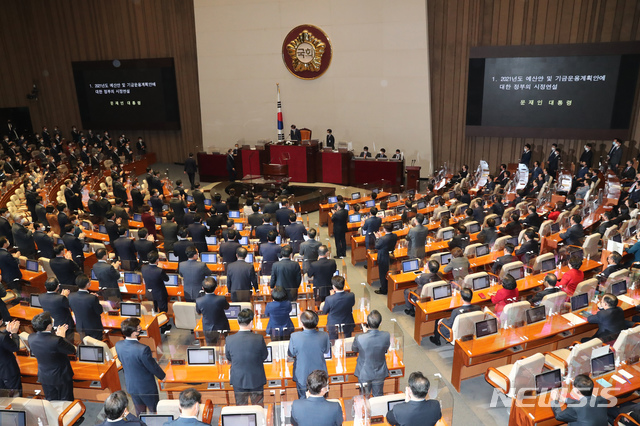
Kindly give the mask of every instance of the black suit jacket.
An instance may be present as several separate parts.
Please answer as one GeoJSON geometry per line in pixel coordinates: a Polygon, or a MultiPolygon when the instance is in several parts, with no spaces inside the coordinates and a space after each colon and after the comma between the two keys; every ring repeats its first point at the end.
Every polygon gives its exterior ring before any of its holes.
{"type": "Polygon", "coordinates": [[[19,267],[19,263],[18,259],[14,257],[4,248],[0,248],[0,270],[2,274],[3,281],[7,283],[11,283],[15,280],[22,278],[22,273],[19,267]]]}
{"type": "Polygon", "coordinates": [[[34,240],[37,246],[39,257],[51,258],[55,257],[53,250],[53,239],[44,232],[42,231],[35,231],[33,235],[34,236],[34,240]]]}
{"type": "Polygon", "coordinates": [[[336,271],[337,267],[335,260],[326,258],[321,258],[316,261],[311,263],[307,272],[309,277],[313,277],[313,283],[314,287],[331,287],[331,279],[336,271]]]}
{"type": "Polygon", "coordinates": [[[354,319],[352,309],[355,304],[355,296],[352,292],[338,292],[332,295],[328,296],[325,300],[322,313],[327,316],[327,325],[346,324],[354,324],[354,319]]]}
{"type": "Polygon", "coordinates": [[[289,216],[292,212],[290,209],[286,208],[279,208],[275,213],[276,220],[280,227],[286,226],[290,224],[289,216]]]}
{"type": "Polygon", "coordinates": [[[137,258],[134,244],[133,240],[123,235],[117,238],[113,243],[114,249],[120,260],[131,261],[135,261],[137,258]]]}
{"type": "Polygon", "coordinates": [[[268,354],[266,345],[263,336],[249,331],[241,331],[237,333],[229,336],[226,340],[226,358],[231,361],[230,378],[230,383],[235,388],[250,390],[262,388],[266,383],[266,376],[263,362],[266,358],[268,354]]]}
{"type": "Polygon", "coordinates": [[[556,419],[563,422],[567,422],[571,426],[600,426],[608,424],[607,410],[608,400],[600,396],[591,396],[588,401],[577,401],[570,398],[566,400],[567,406],[563,409],[555,404],[550,405],[556,419]]]}
{"type": "Polygon", "coordinates": [[[0,217],[0,236],[2,236],[6,237],[9,241],[11,246],[15,245],[14,244],[13,235],[11,229],[11,225],[6,218],[2,217],[0,217]]]}
{"type": "Polygon", "coordinates": [[[521,157],[520,162],[528,167],[531,159],[531,156],[532,154],[530,150],[527,152],[523,152],[521,157]]]}
{"type": "Polygon", "coordinates": [[[173,245],[177,240],[178,228],[178,224],[174,222],[166,222],[161,225],[161,231],[164,238],[164,247],[165,251],[173,251],[173,245]]]}
{"type": "Polygon", "coordinates": [[[230,326],[224,310],[230,308],[225,296],[220,296],[210,293],[197,298],[196,301],[196,312],[202,315],[203,329],[205,331],[215,331],[230,330],[230,326]]]}
{"type": "Polygon", "coordinates": [[[145,239],[134,240],[134,248],[138,255],[139,260],[142,262],[148,262],[148,254],[152,251],[156,249],[155,244],[152,242],[145,239]]]}
{"type": "Polygon", "coordinates": [[[543,290],[538,292],[530,299],[530,303],[535,304],[535,305],[539,304],[546,295],[557,293],[560,289],[556,287],[548,287],[550,288],[546,288],[543,290]]]}
{"type": "Polygon", "coordinates": [[[168,297],[167,289],[164,283],[169,281],[169,277],[163,269],[155,265],[146,264],[142,266],[141,271],[146,289],[151,292],[154,300],[166,300],[168,297]]]}
{"type": "Polygon", "coordinates": [[[187,261],[188,259],[186,252],[187,248],[195,244],[194,243],[186,239],[182,240],[179,240],[173,244],[173,249],[174,255],[178,256],[178,261],[181,262],[187,261]]]}
{"type": "Polygon", "coordinates": [[[397,235],[393,233],[387,233],[381,237],[376,241],[375,248],[378,252],[378,263],[380,264],[384,263],[388,264],[390,259],[389,252],[394,250],[398,239],[397,235]]]}
{"type": "Polygon", "coordinates": [[[196,247],[200,253],[208,251],[206,240],[207,230],[205,226],[200,223],[193,223],[188,226],[188,232],[192,239],[193,243],[196,247]]]}
{"type": "Polygon", "coordinates": [[[271,275],[270,286],[273,289],[276,285],[285,288],[298,288],[300,285],[302,276],[301,273],[301,269],[299,263],[287,258],[273,263],[271,275]]]}
{"type": "Polygon", "coordinates": [[[119,273],[112,265],[102,261],[98,261],[93,265],[93,270],[99,282],[99,287],[104,288],[118,289],[118,281],[120,277],[119,273]]]}
{"type": "Polygon", "coordinates": [[[103,309],[97,296],[85,290],[80,290],[70,294],[68,298],[69,304],[75,316],[77,329],[82,332],[98,340],[102,340],[104,327],[102,323],[101,316],[103,309]]]}
{"type": "Polygon", "coordinates": [[[14,354],[19,350],[19,339],[17,333],[11,337],[5,330],[0,333],[0,379],[11,380],[20,375],[19,367],[14,354]]]}
{"type": "Polygon", "coordinates": [[[338,402],[333,402],[326,399],[322,396],[311,396],[308,398],[298,399],[293,401],[291,412],[291,422],[293,426],[338,426],[343,424],[343,417],[342,408],[338,402]]]}
{"type": "Polygon", "coordinates": [[[259,253],[263,257],[263,261],[273,262],[277,262],[282,249],[280,245],[270,242],[260,244],[259,253]]]}
{"type": "Polygon", "coordinates": [[[334,149],[335,145],[335,138],[332,134],[328,134],[326,138],[326,147],[329,148],[334,149]]]}
{"type": "Polygon", "coordinates": [[[293,141],[301,141],[301,133],[299,129],[291,129],[290,132],[290,140],[293,141]]]}
{"type": "Polygon", "coordinates": [[[50,262],[50,266],[52,270],[58,279],[61,284],[68,285],[75,285],[75,279],[81,272],[79,267],[76,263],[61,256],[51,258],[50,262]]]}
{"type": "Polygon", "coordinates": [[[29,335],[28,342],[31,352],[36,358],[38,362],[38,379],[41,384],[46,385],[59,385],[61,380],[67,381],[71,381],[74,375],[68,355],[76,353],[76,347],[64,339],[50,332],[39,332],[29,335]]]}
{"type": "Polygon", "coordinates": [[[333,229],[334,235],[338,234],[342,234],[346,233],[347,229],[348,221],[348,213],[347,209],[339,209],[333,213],[331,219],[333,223],[333,229]]]}
{"type": "Polygon", "coordinates": [[[593,151],[589,150],[589,151],[584,150],[581,155],[579,161],[580,162],[585,161],[588,168],[591,168],[592,166],[593,155],[593,151]]]}
{"type": "Polygon", "coordinates": [[[620,332],[621,331],[628,328],[631,324],[625,319],[623,310],[619,306],[612,308],[603,310],[599,310],[596,314],[588,317],[588,322],[594,324],[598,324],[598,330],[594,336],[594,337],[599,338],[604,341],[609,341],[615,339],[620,332]]]}
{"type": "Polygon", "coordinates": [[[253,264],[247,263],[244,261],[238,261],[232,263],[227,266],[227,280],[228,292],[232,294],[232,299],[234,299],[234,293],[239,290],[251,290],[252,286],[257,292],[258,288],[258,282],[257,275],[253,266],[253,264]]]}
{"type": "Polygon", "coordinates": [[[48,292],[39,295],[39,298],[43,311],[49,311],[54,320],[54,325],[57,326],[67,324],[72,331],[76,326],[72,317],[68,298],[55,292],[48,292]]]}
{"type": "Polygon", "coordinates": [[[407,425],[412,425],[435,426],[442,416],[440,404],[438,400],[422,400],[420,401],[413,401],[405,402],[395,405],[390,412],[388,410],[386,417],[389,424],[402,426],[407,425]]]}
{"type": "Polygon", "coordinates": [[[264,214],[275,214],[276,212],[279,208],[279,204],[276,202],[269,202],[267,203],[266,203],[262,210],[264,214]]]}
{"type": "Polygon", "coordinates": [[[229,265],[237,260],[236,250],[241,246],[239,242],[234,240],[235,241],[228,241],[221,244],[220,245],[219,249],[219,253],[222,257],[224,263],[225,262],[229,265]]]}
{"type": "Polygon", "coordinates": [[[573,225],[567,229],[567,231],[563,233],[560,233],[560,237],[564,242],[565,244],[570,245],[581,245],[584,237],[584,233],[582,225],[578,224],[577,225],[573,225]]]}
{"type": "Polygon", "coordinates": [[[268,233],[271,231],[277,232],[277,228],[273,225],[267,224],[263,224],[256,227],[256,236],[260,241],[260,243],[267,243],[268,233]]]}
{"type": "Polygon", "coordinates": [[[153,356],[149,347],[137,341],[126,339],[117,342],[115,346],[118,357],[122,364],[124,371],[125,380],[127,384],[127,392],[133,395],[158,395],[157,384],[155,378],[164,379],[166,375],[153,356]]]}
{"type": "Polygon", "coordinates": [[[36,252],[35,243],[33,237],[33,233],[25,227],[16,223],[12,224],[12,230],[15,244],[23,256],[31,257],[35,257],[36,252]]]}
{"type": "Polygon", "coordinates": [[[196,162],[194,158],[187,158],[185,161],[184,171],[188,173],[196,173],[197,171],[197,166],[196,162]]]}

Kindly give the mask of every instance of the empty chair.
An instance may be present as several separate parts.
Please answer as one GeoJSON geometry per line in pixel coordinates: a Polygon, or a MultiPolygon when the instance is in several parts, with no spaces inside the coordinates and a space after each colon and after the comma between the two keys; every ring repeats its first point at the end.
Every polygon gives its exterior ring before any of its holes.
{"type": "Polygon", "coordinates": [[[50,401],[42,399],[22,398],[14,398],[10,400],[11,409],[18,411],[26,411],[27,425],[49,424],[50,425],[69,426],[74,425],[84,414],[86,410],[84,403],[80,400],[68,401],[50,401]]]}
{"type": "Polygon", "coordinates": [[[201,315],[196,314],[196,306],[195,302],[174,302],[173,307],[174,317],[174,321],[176,328],[180,329],[193,330],[196,326],[201,317],[201,315]]]}
{"type": "Polygon", "coordinates": [[[618,233],[618,226],[616,225],[615,225],[608,227],[604,234],[602,238],[603,240],[603,244],[606,244],[608,240],[614,238],[612,237],[618,233]]]}
{"type": "MultiPolygon", "coordinates": [[[[179,418],[181,413],[180,411],[178,399],[161,399],[157,405],[157,414],[164,415],[173,415],[174,419],[179,418]]],[[[207,399],[204,403],[200,403],[197,420],[209,424],[211,423],[213,412],[213,405],[211,401],[207,399]]]]}
{"type": "Polygon", "coordinates": [[[246,405],[244,406],[226,406],[222,408],[220,415],[222,424],[224,424],[224,415],[250,414],[255,414],[256,418],[256,425],[264,425],[266,416],[266,409],[260,406],[256,405],[246,405]]]}
{"type": "Polygon", "coordinates": [[[493,246],[493,250],[496,251],[503,250],[506,244],[510,238],[513,238],[510,236],[504,236],[496,239],[493,246]]]}
{"type": "Polygon", "coordinates": [[[551,220],[546,220],[542,222],[542,223],[539,230],[539,233],[541,237],[547,237],[552,234],[551,233],[551,226],[554,222],[551,220]]]}
{"type": "Polygon", "coordinates": [[[505,223],[509,221],[510,219],[511,214],[515,211],[515,208],[513,207],[508,207],[510,208],[506,208],[503,214],[502,218],[502,222],[505,223]]]}
{"type": "Polygon", "coordinates": [[[485,373],[485,380],[494,387],[510,397],[517,396],[520,389],[530,389],[534,387],[535,375],[541,373],[544,366],[545,358],[542,353],[537,353],[533,355],[519,360],[512,364],[502,366],[497,368],[489,367],[485,373]]]}
{"type": "Polygon", "coordinates": [[[635,363],[640,355],[640,326],[634,327],[621,331],[612,347],[615,353],[617,365],[618,364],[624,363],[629,364],[635,363]]]}
{"type": "Polygon", "coordinates": [[[564,291],[560,291],[555,293],[549,294],[544,297],[540,303],[541,306],[545,306],[545,310],[546,316],[561,313],[563,309],[565,301],[567,300],[567,295],[564,291]]]}
{"type": "Polygon", "coordinates": [[[382,396],[372,397],[369,400],[370,409],[372,419],[374,417],[386,416],[388,409],[388,403],[396,401],[405,401],[405,393],[400,393],[398,394],[386,395],[382,396]]]}
{"type": "Polygon", "coordinates": [[[50,265],[50,259],[43,257],[38,258],[38,262],[46,273],[47,274],[47,278],[56,278],[56,276],[52,269],[50,265]]]}
{"type": "Polygon", "coordinates": [[[598,244],[601,238],[601,234],[597,233],[587,235],[582,246],[584,255],[585,257],[594,258],[598,257],[598,244]]]}
{"type": "Polygon", "coordinates": [[[505,328],[522,326],[526,323],[525,312],[532,307],[528,301],[522,301],[520,302],[510,303],[504,306],[504,308],[500,315],[500,327],[505,328]]]}
{"type": "Polygon", "coordinates": [[[450,343],[454,344],[456,340],[464,336],[475,335],[475,323],[485,319],[485,314],[480,311],[476,311],[457,315],[450,329],[443,320],[438,323],[438,330],[443,338],[450,343]]]}
{"type": "Polygon", "coordinates": [[[117,368],[120,369],[122,368],[120,361],[118,359],[116,350],[115,346],[110,348],[107,344],[103,341],[98,340],[89,336],[85,336],[83,339],[83,343],[86,345],[93,346],[102,347],[104,353],[105,361],[115,360],[117,368]]]}
{"type": "Polygon", "coordinates": [[[475,244],[470,244],[465,247],[464,252],[464,256],[468,258],[473,257],[474,257],[476,252],[476,248],[482,246],[482,244],[478,243],[473,243],[475,244]]]}
{"type": "Polygon", "coordinates": [[[583,343],[575,344],[572,349],[559,349],[552,352],[545,353],[545,365],[551,369],[561,369],[562,375],[567,375],[572,379],[581,374],[589,374],[591,369],[590,361],[592,350],[603,345],[600,339],[595,338],[583,343]]]}
{"type": "Polygon", "coordinates": [[[523,268],[524,264],[520,261],[514,261],[516,262],[511,262],[504,265],[500,271],[499,276],[500,279],[502,279],[508,274],[515,275],[510,272],[523,268]]]}
{"type": "Polygon", "coordinates": [[[532,266],[532,273],[535,274],[539,273],[542,269],[542,266],[543,262],[553,259],[555,264],[555,257],[554,253],[546,253],[536,257],[532,266]]]}
{"type": "Polygon", "coordinates": [[[598,279],[592,278],[581,282],[578,284],[574,293],[577,294],[588,293],[590,301],[593,297],[598,285],[598,279]]]}

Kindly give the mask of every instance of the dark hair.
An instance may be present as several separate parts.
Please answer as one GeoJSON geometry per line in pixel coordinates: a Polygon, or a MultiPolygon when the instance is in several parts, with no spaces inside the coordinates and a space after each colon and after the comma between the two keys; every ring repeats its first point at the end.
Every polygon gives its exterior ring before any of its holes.
{"type": "Polygon", "coordinates": [[[53,249],[56,256],[63,252],[65,248],[63,244],[56,244],[53,249]]]}
{"type": "Polygon", "coordinates": [[[286,258],[290,257],[293,251],[291,246],[287,244],[288,245],[283,246],[281,250],[281,258],[286,258]]]}
{"type": "Polygon", "coordinates": [[[245,259],[247,255],[248,252],[246,248],[241,246],[236,249],[236,254],[237,258],[241,259],[245,259]]]}
{"type": "Polygon", "coordinates": [[[502,285],[504,289],[509,290],[513,290],[517,288],[517,283],[514,277],[510,274],[506,274],[502,280],[502,285]]]}
{"type": "Polygon", "coordinates": [[[300,316],[300,321],[306,329],[314,329],[317,327],[319,320],[318,314],[316,312],[306,309],[300,316]]]}
{"type": "Polygon", "coordinates": [[[510,243],[506,243],[504,248],[505,252],[511,254],[514,252],[515,248],[516,247],[512,244],[510,243]]]}
{"type": "Polygon", "coordinates": [[[332,286],[341,291],[343,290],[345,285],[345,281],[343,277],[338,275],[331,278],[331,282],[332,286]]]}
{"type": "Polygon", "coordinates": [[[53,277],[52,278],[48,278],[45,282],[45,288],[48,292],[51,291],[56,291],[59,285],[59,282],[57,278],[53,277]]]}
{"type": "Polygon", "coordinates": [[[270,242],[275,242],[277,235],[276,231],[270,230],[267,235],[267,240],[270,242]]]}
{"type": "Polygon", "coordinates": [[[159,254],[157,250],[153,250],[147,254],[147,259],[150,264],[155,264],[158,260],[159,258],[159,254]]]}
{"type": "Polygon", "coordinates": [[[578,214],[574,214],[571,218],[575,223],[579,224],[581,221],[581,216],[578,214]]]}
{"type": "Polygon", "coordinates": [[[461,224],[459,225],[458,225],[457,229],[460,234],[466,234],[467,230],[467,227],[465,225],[461,224]]]}
{"type": "Polygon", "coordinates": [[[316,237],[317,233],[316,229],[314,228],[310,228],[308,232],[308,236],[310,239],[314,239],[316,237]]]}
{"type": "MultiPolygon", "coordinates": [[[[179,396],[179,406],[183,409],[188,409],[201,402],[201,393],[194,388],[189,388],[182,391],[179,396]]],[[[194,154],[190,154],[191,157],[194,154]]]]}
{"type": "Polygon", "coordinates": [[[486,220],[488,227],[495,227],[495,220],[494,218],[490,218],[486,220]]]}
{"type": "Polygon", "coordinates": [[[37,332],[40,331],[45,331],[53,322],[51,315],[47,310],[33,317],[32,322],[33,329],[37,332]]]}
{"type": "Polygon", "coordinates": [[[123,414],[129,403],[127,394],[124,391],[120,390],[109,395],[105,401],[104,408],[105,414],[108,420],[116,420],[122,417],[123,414]]]}
{"type": "Polygon", "coordinates": [[[107,254],[107,252],[105,248],[101,248],[96,251],[96,256],[98,260],[100,260],[104,258],[107,254]]]}
{"type": "Polygon", "coordinates": [[[140,324],[140,319],[136,317],[130,317],[121,322],[121,331],[125,337],[131,337],[132,334],[136,332],[140,324]]]}
{"type": "Polygon", "coordinates": [[[145,239],[148,235],[148,230],[144,227],[143,227],[138,230],[138,235],[139,239],[145,239]]]}
{"type": "Polygon", "coordinates": [[[572,255],[569,260],[569,264],[571,268],[575,269],[579,269],[582,265],[583,264],[583,260],[580,256],[576,255],[572,255]]]}
{"type": "Polygon", "coordinates": [[[603,299],[602,299],[609,308],[613,308],[617,306],[618,304],[618,299],[615,295],[608,293],[606,293],[603,297],[603,299]]]}
{"type": "Polygon", "coordinates": [[[308,375],[307,380],[307,388],[312,395],[318,396],[322,390],[324,388],[328,386],[328,374],[323,370],[314,370],[308,375]]]}
{"type": "Polygon", "coordinates": [[[434,274],[438,272],[440,268],[440,265],[438,261],[434,260],[430,260],[428,263],[428,267],[429,271],[430,272],[434,274]]]}
{"type": "Polygon", "coordinates": [[[271,291],[272,299],[279,302],[283,301],[288,300],[288,296],[286,290],[281,286],[277,286],[271,291]]]}
{"type": "Polygon", "coordinates": [[[582,395],[586,397],[591,397],[594,385],[592,379],[585,374],[581,374],[576,376],[573,382],[573,386],[579,390],[582,395]]]}
{"type": "Polygon", "coordinates": [[[70,232],[74,229],[74,225],[70,223],[66,223],[68,224],[65,224],[63,231],[66,233],[70,232]]]}
{"type": "Polygon", "coordinates": [[[205,292],[209,294],[214,292],[217,286],[217,282],[215,278],[210,276],[204,279],[203,284],[202,286],[205,292]]]}
{"type": "Polygon", "coordinates": [[[0,238],[0,247],[3,247],[8,241],[9,240],[5,237],[3,236],[1,237],[0,238]]]}
{"type": "Polygon", "coordinates": [[[375,206],[370,208],[370,215],[372,216],[376,216],[378,212],[378,210],[375,206]]]}
{"type": "Polygon", "coordinates": [[[545,276],[544,281],[551,287],[555,287],[557,283],[557,279],[556,275],[552,273],[549,273],[545,276]]]}
{"type": "Polygon", "coordinates": [[[75,279],[75,285],[80,289],[86,289],[86,288],[90,282],[90,278],[85,274],[79,274],[75,279]]]}
{"type": "Polygon", "coordinates": [[[328,252],[328,247],[325,245],[320,245],[318,249],[318,256],[326,256],[328,252]]]}
{"type": "Polygon", "coordinates": [[[228,229],[227,233],[227,237],[229,241],[232,241],[236,239],[236,230],[234,229],[228,229]]]}
{"type": "Polygon", "coordinates": [[[378,329],[379,326],[382,321],[382,316],[378,310],[373,310],[368,314],[367,319],[367,327],[373,329],[378,329]]]}
{"type": "Polygon", "coordinates": [[[196,247],[194,246],[190,246],[186,248],[185,253],[188,259],[190,259],[198,254],[198,251],[196,247]]]}
{"type": "Polygon", "coordinates": [[[393,231],[393,227],[392,223],[388,222],[383,225],[385,232],[390,233],[393,231]]]}
{"type": "Polygon", "coordinates": [[[622,258],[621,254],[615,251],[613,252],[612,252],[610,256],[611,256],[613,260],[616,265],[619,264],[622,259],[622,258]]]}
{"type": "Polygon", "coordinates": [[[430,383],[428,379],[420,372],[412,372],[409,377],[408,383],[411,391],[416,398],[425,399],[429,391],[430,383]]]}
{"type": "Polygon", "coordinates": [[[248,325],[253,321],[254,315],[253,311],[250,309],[244,309],[238,314],[238,318],[237,318],[239,325],[244,325],[244,326],[248,325]]]}
{"type": "Polygon", "coordinates": [[[461,289],[460,294],[463,301],[469,303],[472,301],[473,297],[473,292],[470,288],[466,288],[466,287],[461,289]]]}

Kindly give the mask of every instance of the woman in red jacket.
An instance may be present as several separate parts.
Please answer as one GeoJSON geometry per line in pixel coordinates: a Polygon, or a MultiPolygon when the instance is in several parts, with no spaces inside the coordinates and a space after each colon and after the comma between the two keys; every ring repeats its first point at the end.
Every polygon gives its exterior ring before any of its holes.
{"type": "Polygon", "coordinates": [[[578,256],[572,256],[569,261],[569,264],[571,269],[563,275],[557,286],[569,296],[573,296],[573,295],[578,284],[584,280],[584,272],[580,270],[583,262],[582,258],[578,256]]]}
{"type": "Polygon", "coordinates": [[[496,315],[500,315],[507,304],[514,303],[518,301],[519,292],[517,288],[517,284],[515,279],[508,273],[502,280],[502,289],[498,290],[491,298],[492,303],[495,305],[495,311],[496,315]]]}

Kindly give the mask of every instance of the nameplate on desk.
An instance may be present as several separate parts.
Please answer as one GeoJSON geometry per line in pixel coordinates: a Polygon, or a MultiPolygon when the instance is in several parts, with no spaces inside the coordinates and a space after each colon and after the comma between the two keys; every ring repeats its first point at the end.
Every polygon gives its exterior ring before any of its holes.
{"type": "Polygon", "coordinates": [[[625,295],[622,295],[618,296],[618,299],[630,305],[635,305],[635,300],[630,297],[625,295]]]}
{"type": "Polygon", "coordinates": [[[330,383],[343,383],[345,382],[345,378],[343,375],[339,375],[337,376],[330,376],[330,383]]]}
{"type": "Polygon", "coordinates": [[[372,416],[370,422],[371,420],[371,424],[380,424],[384,423],[385,419],[385,416],[372,416]]]}
{"type": "Polygon", "coordinates": [[[572,313],[566,313],[568,314],[563,314],[562,317],[569,321],[571,323],[575,325],[581,324],[587,322],[587,320],[579,316],[572,313]]]}
{"type": "Polygon", "coordinates": [[[354,358],[358,356],[358,354],[357,352],[349,351],[345,353],[345,358],[354,358]]]}
{"type": "Polygon", "coordinates": [[[281,387],[281,380],[269,380],[267,384],[268,387],[281,387]]]}
{"type": "Polygon", "coordinates": [[[185,360],[181,359],[171,359],[170,364],[173,365],[185,365],[185,360]]]}
{"type": "Polygon", "coordinates": [[[403,373],[401,369],[393,369],[389,371],[390,378],[391,377],[400,377],[404,374],[403,373]]]}
{"type": "Polygon", "coordinates": [[[210,382],[209,384],[208,382],[207,389],[210,390],[217,390],[221,389],[221,384],[217,382],[210,382]]]}
{"type": "Polygon", "coordinates": [[[106,313],[110,316],[119,316],[120,314],[120,312],[118,311],[109,311],[106,313]]]}

